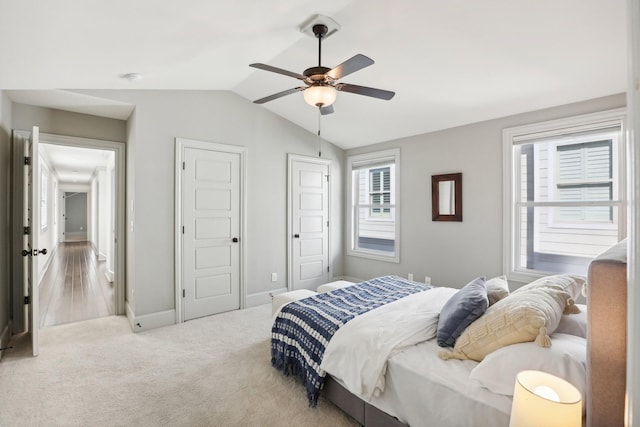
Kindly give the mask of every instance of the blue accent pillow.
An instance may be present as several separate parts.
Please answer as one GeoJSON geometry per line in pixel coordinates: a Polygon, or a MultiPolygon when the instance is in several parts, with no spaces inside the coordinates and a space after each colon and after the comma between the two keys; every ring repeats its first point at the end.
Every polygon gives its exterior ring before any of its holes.
{"type": "Polygon", "coordinates": [[[453,347],[457,339],[468,326],[481,316],[482,316],[489,306],[485,277],[478,277],[466,285],[449,299],[442,308],[439,318],[437,332],[437,341],[439,346],[444,347],[453,347]]]}

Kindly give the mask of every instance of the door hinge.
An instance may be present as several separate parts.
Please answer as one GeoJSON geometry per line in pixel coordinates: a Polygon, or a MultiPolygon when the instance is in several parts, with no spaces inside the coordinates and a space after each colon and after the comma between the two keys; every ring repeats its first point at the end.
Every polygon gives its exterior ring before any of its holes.
{"type": "Polygon", "coordinates": [[[329,226],[329,222],[328,220],[326,224],[327,226],[328,228],[329,226]]]}
{"type": "Polygon", "coordinates": [[[184,160],[182,163],[182,168],[184,171],[186,167],[186,163],[184,160]]]}
{"type": "Polygon", "coordinates": [[[31,158],[26,156],[24,158],[24,165],[31,165],[31,158]]]}
{"type": "Polygon", "coordinates": [[[25,305],[29,305],[30,303],[30,296],[25,296],[24,299],[24,303],[25,305]]]}
{"type": "Polygon", "coordinates": [[[186,292],[184,288],[182,291],[182,297],[185,298],[186,296],[186,292]]]}
{"type": "Polygon", "coordinates": [[[23,234],[26,235],[30,235],[30,227],[28,226],[24,227],[23,228],[23,234]]]}
{"type": "Polygon", "coordinates": [[[328,183],[329,181],[329,175],[326,175],[326,179],[328,183]]]}
{"type": "Polygon", "coordinates": [[[327,272],[331,271],[330,270],[330,268],[328,265],[327,267],[327,272]]]}
{"type": "Polygon", "coordinates": [[[186,233],[185,232],[185,228],[186,227],[182,226],[182,234],[186,233]]]}

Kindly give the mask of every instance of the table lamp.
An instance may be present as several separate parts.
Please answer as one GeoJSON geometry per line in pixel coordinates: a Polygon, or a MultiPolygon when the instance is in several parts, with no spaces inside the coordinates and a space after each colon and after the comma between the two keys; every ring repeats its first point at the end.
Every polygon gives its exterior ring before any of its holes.
{"type": "Polygon", "coordinates": [[[562,379],[544,372],[528,370],[520,372],[516,377],[510,422],[509,427],[582,427],[582,407],[581,394],[576,387],[562,379]]]}

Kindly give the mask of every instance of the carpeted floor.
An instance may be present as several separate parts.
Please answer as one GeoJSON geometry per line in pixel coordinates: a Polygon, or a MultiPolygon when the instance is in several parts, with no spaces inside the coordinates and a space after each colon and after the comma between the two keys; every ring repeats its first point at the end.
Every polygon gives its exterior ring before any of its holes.
{"type": "Polygon", "coordinates": [[[244,309],[136,334],[132,333],[125,317],[116,316],[42,329],[40,335],[40,355],[34,358],[27,355],[30,349],[24,336],[13,342],[14,348],[6,351],[0,365],[0,426],[357,426],[356,422],[322,398],[316,408],[308,408],[304,387],[296,379],[284,376],[270,366],[269,337],[271,322],[270,305],[244,309]]]}

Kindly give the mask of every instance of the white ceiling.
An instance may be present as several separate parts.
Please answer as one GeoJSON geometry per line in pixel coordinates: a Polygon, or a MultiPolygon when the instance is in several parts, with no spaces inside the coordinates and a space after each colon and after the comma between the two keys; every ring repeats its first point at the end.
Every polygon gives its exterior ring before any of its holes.
{"type": "MultiPolygon", "coordinates": [[[[134,106],[68,93],[63,89],[167,89],[230,90],[251,101],[299,85],[296,79],[248,67],[249,63],[260,62],[299,73],[317,63],[317,41],[299,31],[299,26],[316,14],[331,16],[342,28],[323,43],[323,65],[333,67],[359,52],[373,58],[377,63],[346,77],[344,82],[396,91],[396,97],[388,101],[339,92],[334,114],[322,117],[322,136],[345,149],[533,110],[625,92],[627,63],[625,0],[547,0],[525,1],[503,0],[384,0],[266,0],[184,0],[180,2],[149,0],[71,0],[41,2],[0,0],[0,89],[6,89],[14,101],[118,118],[127,117],[134,106]],[[127,72],[141,72],[145,78],[134,83],[118,77],[127,72]]],[[[305,104],[299,92],[261,106],[313,132],[317,132],[317,110],[305,104]]]]}
{"type": "Polygon", "coordinates": [[[55,171],[60,184],[70,184],[85,185],[90,183],[90,180],[96,169],[106,168],[108,164],[113,165],[114,155],[112,151],[74,147],[50,144],[40,143],[40,152],[48,161],[55,171]]]}

